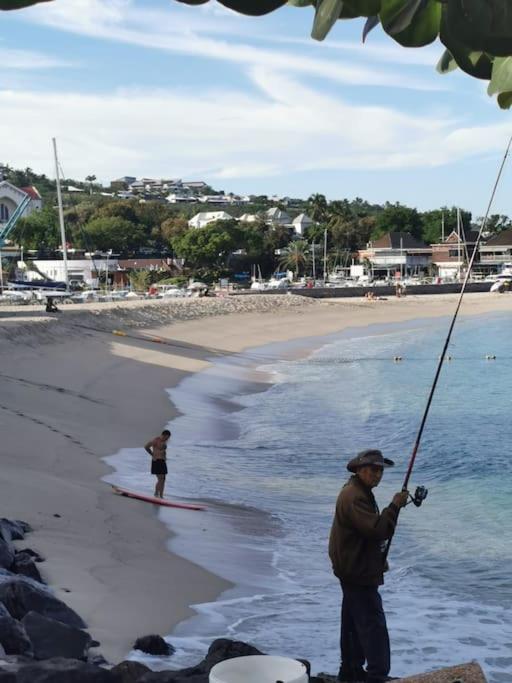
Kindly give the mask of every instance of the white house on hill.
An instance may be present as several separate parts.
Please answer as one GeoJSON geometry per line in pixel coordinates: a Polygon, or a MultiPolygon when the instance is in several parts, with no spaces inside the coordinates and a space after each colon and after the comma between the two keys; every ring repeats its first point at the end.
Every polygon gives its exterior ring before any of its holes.
{"type": "Polygon", "coordinates": [[[218,211],[216,212],[202,212],[198,213],[192,218],[188,222],[189,227],[194,228],[202,228],[211,223],[217,221],[224,221],[233,220],[233,217],[229,214],[223,211],[218,211]]]}
{"type": "Polygon", "coordinates": [[[306,229],[310,226],[314,224],[314,222],[310,217],[303,213],[301,213],[292,220],[292,225],[296,234],[303,236],[306,229]]]}
{"type": "Polygon", "coordinates": [[[265,216],[266,214],[266,221],[273,225],[289,225],[291,220],[289,215],[285,212],[276,207],[267,210],[265,216]]]}
{"type": "Polygon", "coordinates": [[[6,180],[0,181],[0,225],[4,224],[8,221],[12,214],[27,195],[32,199],[23,213],[23,216],[27,216],[34,211],[42,209],[42,199],[36,188],[32,186],[23,188],[18,188],[6,180]]]}
{"type": "Polygon", "coordinates": [[[257,221],[262,220],[255,214],[251,214],[245,213],[240,216],[238,220],[241,222],[252,223],[259,222],[257,221]]]}

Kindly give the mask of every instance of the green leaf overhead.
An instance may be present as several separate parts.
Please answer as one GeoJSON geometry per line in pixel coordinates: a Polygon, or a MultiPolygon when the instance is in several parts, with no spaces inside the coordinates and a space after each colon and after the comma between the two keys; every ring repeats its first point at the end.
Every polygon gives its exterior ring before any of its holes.
{"type": "Polygon", "coordinates": [[[332,27],[340,17],[340,13],[343,5],[343,0],[316,0],[316,4],[315,15],[312,32],[312,37],[317,40],[323,40],[329,32],[332,27]]]}
{"type": "Polygon", "coordinates": [[[0,0],[0,10],[16,10],[25,8],[39,3],[53,1],[51,0],[0,0]]]}
{"type": "Polygon", "coordinates": [[[380,20],[384,30],[396,41],[404,47],[420,47],[430,44],[438,37],[441,18],[441,6],[438,0],[384,0],[381,5],[380,20]]]}
{"type": "Polygon", "coordinates": [[[499,57],[494,60],[491,80],[488,89],[489,95],[497,95],[498,103],[501,108],[509,108],[512,103],[512,57],[499,57]]]}
{"type": "Polygon", "coordinates": [[[371,17],[376,15],[379,13],[381,5],[381,0],[344,0],[340,15],[340,19],[349,19],[359,17],[371,17]]]}
{"type": "Polygon", "coordinates": [[[508,0],[450,0],[446,5],[446,19],[450,29],[463,44],[472,50],[477,51],[487,52],[494,56],[510,56],[512,52],[512,3],[508,0]]]}
{"type": "Polygon", "coordinates": [[[439,73],[444,74],[454,70],[458,68],[458,65],[450,51],[446,49],[440,59],[436,67],[439,73]]]}
{"type": "MultiPolygon", "coordinates": [[[[286,4],[287,0],[217,0],[224,6],[239,13],[254,16],[261,16],[272,12],[286,4]]],[[[180,2],[191,5],[197,5],[204,4],[210,0],[177,0],[180,2]]]]}
{"type": "Polygon", "coordinates": [[[492,95],[508,91],[512,91],[512,57],[508,57],[504,58],[500,57],[494,60],[491,81],[488,88],[489,95],[492,95]]]}
{"type": "Polygon", "coordinates": [[[512,92],[506,92],[498,95],[497,100],[500,107],[500,108],[504,109],[508,109],[512,107],[512,92]]]}
{"type": "Polygon", "coordinates": [[[492,73],[492,57],[486,53],[474,50],[461,41],[457,33],[448,20],[448,8],[444,6],[441,21],[440,39],[452,56],[454,61],[462,71],[474,77],[485,80],[490,80],[492,73]]]}
{"type": "MultiPolygon", "coordinates": [[[[290,10],[314,7],[312,34],[313,39],[323,40],[338,20],[366,17],[363,32],[363,41],[368,33],[380,23],[387,34],[395,41],[405,47],[421,47],[432,43],[439,37],[446,49],[437,66],[438,72],[444,74],[451,72],[457,67],[472,77],[489,81],[489,94],[496,97],[500,108],[507,109],[512,107],[512,91],[510,59],[512,55],[512,0],[288,0],[230,0],[176,0],[189,5],[201,5],[207,2],[217,2],[232,10],[246,15],[259,16],[281,9],[288,3],[290,10]]],[[[0,0],[0,10],[14,10],[53,0],[0,0]]],[[[144,0],[133,1],[144,9],[144,0]]]]}

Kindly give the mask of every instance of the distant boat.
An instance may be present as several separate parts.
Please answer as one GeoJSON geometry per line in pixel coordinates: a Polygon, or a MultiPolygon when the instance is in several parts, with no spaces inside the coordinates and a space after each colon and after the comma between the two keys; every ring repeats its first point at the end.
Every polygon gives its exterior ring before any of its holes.
{"type": "Polygon", "coordinates": [[[505,263],[500,273],[496,276],[495,280],[490,289],[490,292],[502,291],[502,289],[506,286],[510,287],[512,284],[512,263],[505,263]]]}
{"type": "Polygon", "coordinates": [[[8,288],[15,290],[29,290],[33,291],[44,290],[63,291],[67,291],[67,287],[65,282],[49,280],[47,279],[38,279],[30,280],[17,279],[8,281],[8,288]]]}

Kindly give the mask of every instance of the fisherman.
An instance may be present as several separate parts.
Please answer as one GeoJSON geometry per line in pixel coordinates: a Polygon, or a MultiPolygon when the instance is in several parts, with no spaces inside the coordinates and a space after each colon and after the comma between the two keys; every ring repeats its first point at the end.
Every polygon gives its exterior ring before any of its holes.
{"type": "Polygon", "coordinates": [[[341,664],[337,680],[349,683],[364,681],[368,683],[382,683],[389,680],[390,662],[390,647],[386,621],[378,588],[384,582],[383,573],[387,568],[384,556],[386,542],[393,534],[397,521],[399,510],[407,504],[408,491],[396,492],[390,505],[380,513],[372,491],[381,481],[384,468],[393,466],[395,462],[383,457],[381,450],[369,449],[360,453],[348,463],[347,468],[353,475],[343,487],[338,497],[329,542],[329,553],[334,573],[340,582],[342,591],[341,628],[340,646],[341,650],[341,664]],[[363,668],[366,661],[367,671],[363,668]]]}
{"type": "Polygon", "coordinates": [[[161,434],[148,442],[144,447],[146,451],[152,458],[151,473],[157,477],[155,488],[154,497],[163,499],[163,496],[167,472],[166,455],[167,443],[171,436],[171,432],[166,428],[161,434]]]}

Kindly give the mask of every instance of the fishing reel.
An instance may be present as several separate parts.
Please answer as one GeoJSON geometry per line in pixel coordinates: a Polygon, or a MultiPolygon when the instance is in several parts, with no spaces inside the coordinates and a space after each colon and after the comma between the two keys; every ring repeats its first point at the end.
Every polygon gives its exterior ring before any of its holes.
{"type": "Polygon", "coordinates": [[[407,504],[412,502],[416,507],[420,507],[425,499],[427,498],[428,492],[427,488],[423,486],[418,486],[415,491],[414,495],[409,494],[410,500],[407,504]]]}

